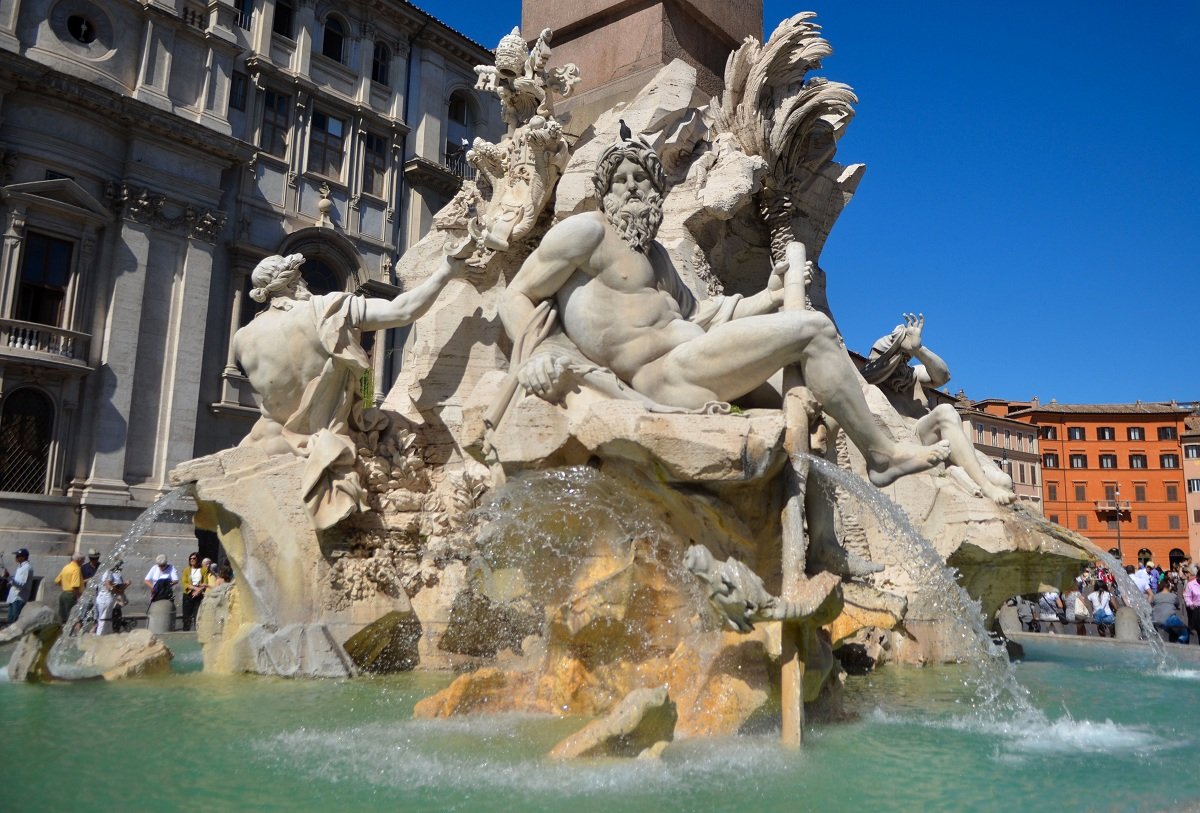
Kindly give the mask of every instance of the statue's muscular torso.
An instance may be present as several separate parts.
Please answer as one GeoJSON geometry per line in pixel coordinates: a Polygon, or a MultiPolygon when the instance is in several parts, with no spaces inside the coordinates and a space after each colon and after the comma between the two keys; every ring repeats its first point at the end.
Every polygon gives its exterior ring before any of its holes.
{"type": "Polygon", "coordinates": [[[654,242],[646,255],[632,249],[607,222],[601,212],[579,216],[583,227],[594,234],[596,222],[603,228],[603,234],[591,252],[580,258],[574,271],[555,294],[561,313],[561,321],[567,334],[588,358],[611,369],[624,380],[631,382],[635,374],[679,345],[704,333],[700,326],[687,321],[679,303],[671,291],[670,276],[675,274],[665,250],[654,242]]]}

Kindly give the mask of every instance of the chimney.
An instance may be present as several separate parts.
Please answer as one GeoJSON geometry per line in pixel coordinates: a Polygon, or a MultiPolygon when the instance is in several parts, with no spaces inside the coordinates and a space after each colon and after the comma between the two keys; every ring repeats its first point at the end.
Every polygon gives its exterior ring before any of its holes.
{"type": "Polygon", "coordinates": [[[1040,401],[1037,396],[1033,396],[1030,400],[1030,407],[1037,409],[1040,405],[1040,401]]]}

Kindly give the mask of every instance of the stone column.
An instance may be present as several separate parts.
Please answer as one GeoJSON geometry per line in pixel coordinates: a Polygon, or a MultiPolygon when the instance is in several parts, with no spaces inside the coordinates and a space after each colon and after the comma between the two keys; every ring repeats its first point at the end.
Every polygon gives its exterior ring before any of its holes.
{"type": "Polygon", "coordinates": [[[26,219],[26,210],[24,206],[12,206],[7,213],[7,226],[4,236],[2,255],[0,261],[0,318],[9,318],[13,313],[21,272],[20,264],[26,219]]]}

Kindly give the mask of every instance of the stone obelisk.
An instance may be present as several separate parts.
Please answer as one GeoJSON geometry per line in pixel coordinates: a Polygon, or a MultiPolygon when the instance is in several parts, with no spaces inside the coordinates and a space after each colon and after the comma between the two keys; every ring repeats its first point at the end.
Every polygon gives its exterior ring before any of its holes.
{"type": "Polygon", "coordinates": [[[679,57],[697,69],[697,89],[710,96],[720,92],[726,59],[748,35],[762,38],[762,0],[604,0],[523,0],[521,32],[532,41],[544,27],[554,29],[552,45],[555,64],[576,63],[583,77],[573,96],[556,106],[572,116],[567,130],[577,135],[601,113],[623,99],[631,99],[664,65],[679,57]]]}

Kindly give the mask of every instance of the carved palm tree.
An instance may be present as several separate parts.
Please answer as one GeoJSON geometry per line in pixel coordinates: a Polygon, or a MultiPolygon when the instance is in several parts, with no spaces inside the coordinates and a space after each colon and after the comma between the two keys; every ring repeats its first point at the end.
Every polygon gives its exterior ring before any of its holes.
{"type": "MultiPolygon", "coordinates": [[[[782,22],[764,46],[751,36],[728,58],[725,73],[725,89],[720,98],[711,100],[716,130],[730,134],[744,153],[764,157],[768,169],[756,202],[770,232],[772,261],[782,261],[787,243],[798,239],[819,250],[796,225],[798,218],[816,217],[826,219],[824,212],[806,212],[801,198],[822,169],[831,163],[838,139],[853,116],[857,98],[850,86],[806,75],[821,66],[821,60],[833,52],[828,42],[819,35],[819,26],[811,22],[816,13],[804,12],[782,22]]],[[[819,227],[822,243],[831,221],[819,227]]]]}

